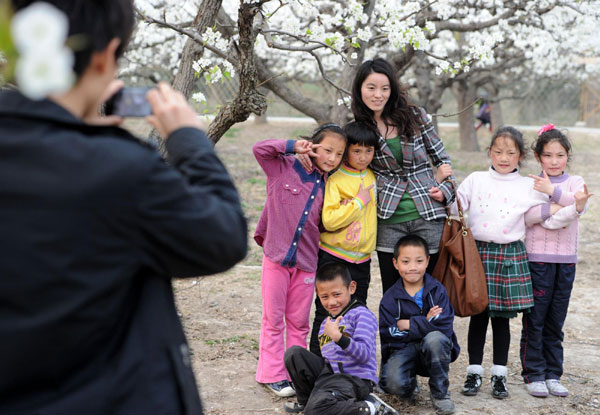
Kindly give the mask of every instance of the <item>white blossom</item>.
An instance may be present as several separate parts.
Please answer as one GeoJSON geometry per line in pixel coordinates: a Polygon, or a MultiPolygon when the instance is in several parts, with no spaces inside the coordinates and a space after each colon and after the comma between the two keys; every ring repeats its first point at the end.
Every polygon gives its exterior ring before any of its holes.
{"type": "Polygon", "coordinates": [[[192,95],[192,99],[197,102],[200,103],[207,104],[205,95],[201,92],[197,92],[192,95]]]}
{"type": "Polygon", "coordinates": [[[14,15],[11,22],[11,34],[16,49],[22,54],[28,53],[32,51],[49,50],[55,50],[63,46],[68,34],[68,19],[62,12],[55,7],[45,2],[37,2],[21,10],[14,15]]]}
{"type": "Polygon", "coordinates": [[[73,54],[71,50],[67,48],[63,48],[57,51],[53,50],[39,50],[34,53],[28,53],[20,56],[17,62],[15,70],[15,74],[19,89],[23,94],[31,99],[38,100],[54,93],[63,93],[70,89],[74,82],[75,78],[72,68],[73,64],[73,54]]]}

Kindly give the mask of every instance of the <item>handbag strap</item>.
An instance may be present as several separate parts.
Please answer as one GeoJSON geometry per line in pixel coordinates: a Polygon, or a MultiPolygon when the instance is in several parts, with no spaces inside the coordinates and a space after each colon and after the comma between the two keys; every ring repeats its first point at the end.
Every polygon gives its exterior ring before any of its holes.
{"type": "MultiPolygon", "coordinates": [[[[460,223],[461,223],[463,237],[467,235],[467,227],[464,220],[464,216],[462,207],[459,199],[457,194],[457,190],[456,183],[452,180],[446,178],[443,182],[450,183],[451,186],[455,195],[455,199],[457,206],[458,214],[460,223]]],[[[446,205],[447,220],[450,221],[450,207],[446,205]]]]}

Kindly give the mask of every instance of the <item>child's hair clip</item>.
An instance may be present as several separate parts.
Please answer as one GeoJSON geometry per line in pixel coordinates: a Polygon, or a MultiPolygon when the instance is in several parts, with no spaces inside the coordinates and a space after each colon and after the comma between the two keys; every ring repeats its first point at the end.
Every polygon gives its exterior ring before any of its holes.
{"type": "Polygon", "coordinates": [[[539,136],[545,132],[555,129],[555,125],[551,123],[548,123],[540,128],[537,132],[538,136],[539,136]]]}

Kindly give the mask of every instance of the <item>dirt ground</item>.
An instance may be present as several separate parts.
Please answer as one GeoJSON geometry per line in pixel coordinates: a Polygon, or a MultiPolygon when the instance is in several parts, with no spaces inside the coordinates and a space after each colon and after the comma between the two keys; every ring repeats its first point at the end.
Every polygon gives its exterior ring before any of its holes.
{"type": "MultiPolygon", "coordinates": [[[[294,138],[309,131],[314,126],[306,124],[280,124],[258,125],[247,123],[231,129],[217,145],[217,149],[237,184],[248,219],[250,251],[245,261],[226,273],[204,278],[180,280],[174,282],[179,311],[187,333],[193,355],[193,362],[206,413],[216,415],[253,414],[281,414],[284,399],[276,397],[254,381],[258,355],[258,343],[261,317],[260,268],[262,253],[251,237],[264,204],[265,194],[265,177],[251,154],[251,144],[265,138],[294,138]]],[[[580,225],[580,246],[576,280],[565,328],[565,372],[562,379],[571,392],[567,398],[549,397],[545,399],[535,398],[527,394],[520,376],[519,349],[521,322],[519,318],[511,321],[511,342],[508,384],[511,397],[502,401],[491,398],[489,382],[489,369],[491,365],[491,332],[488,332],[484,365],[487,379],[477,397],[465,397],[460,392],[467,364],[466,341],[468,318],[456,318],[455,329],[463,351],[450,370],[451,394],[459,414],[581,414],[600,413],[600,322],[598,302],[600,295],[598,277],[600,242],[598,232],[600,228],[600,174],[596,164],[600,158],[600,135],[579,134],[570,136],[574,142],[574,157],[571,163],[571,171],[584,177],[591,191],[597,193],[580,225]]],[[[455,130],[442,128],[440,134],[453,161],[454,169],[459,181],[472,171],[486,169],[489,165],[485,153],[460,153],[455,130]]],[[[421,393],[416,405],[407,405],[390,396],[384,396],[400,413],[433,414],[426,378],[419,378],[421,393]]],[[[372,283],[369,292],[369,306],[376,314],[381,296],[381,282],[376,258],[373,254],[372,283]]],[[[523,172],[538,172],[538,165],[531,156],[523,172]]],[[[488,131],[480,131],[481,147],[485,148],[489,139],[488,131]]],[[[533,140],[533,133],[528,133],[528,139],[533,140]]]]}

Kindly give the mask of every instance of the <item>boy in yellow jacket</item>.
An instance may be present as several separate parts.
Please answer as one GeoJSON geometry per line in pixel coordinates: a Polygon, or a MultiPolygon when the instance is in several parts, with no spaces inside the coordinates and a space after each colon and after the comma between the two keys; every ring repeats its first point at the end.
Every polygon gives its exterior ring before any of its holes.
{"type": "MultiPolygon", "coordinates": [[[[366,305],[368,288],[370,283],[370,256],[376,245],[377,215],[375,177],[369,166],[378,142],[377,132],[371,127],[361,122],[350,122],[344,128],[348,141],[345,158],[339,169],[327,180],[322,213],[322,223],[325,231],[321,233],[318,260],[318,269],[327,263],[338,262],[346,265],[357,288],[353,297],[366,305]]],[[[320,356],[318,333],[321,323],[327,316],[327,312],[317,296],[315,301],[316,309],[309,350],[320,356]]]]}

